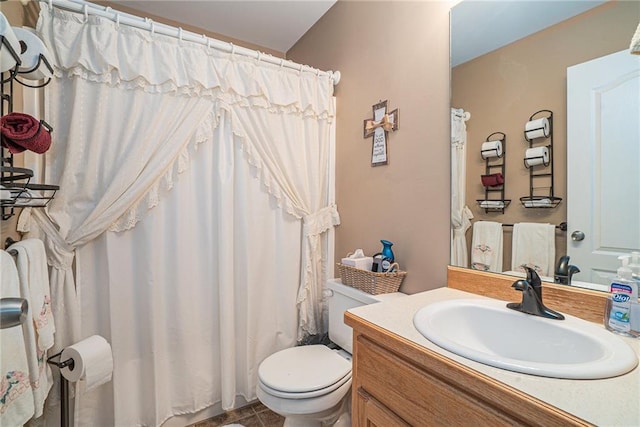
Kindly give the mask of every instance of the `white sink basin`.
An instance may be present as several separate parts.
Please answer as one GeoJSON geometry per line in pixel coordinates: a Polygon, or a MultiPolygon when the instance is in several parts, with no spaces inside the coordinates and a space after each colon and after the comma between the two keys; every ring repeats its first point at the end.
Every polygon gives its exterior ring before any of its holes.
{"type": "Polygon", "coordinates": [[[414,325],[421,334],[437,345],[453,353],[478,362],[503,369],[539,376],[572,379],[597,379],[613,377],[627,373],[638,365],[638,357],[630,346],[620,338],[597,325],[572,316],[565,315],[565,320],[553,320],[526,314],[506,308],[506,302],[495,300],[471,299],[459,299],[433,303],[419,310],[414,317],[414,325]]]}

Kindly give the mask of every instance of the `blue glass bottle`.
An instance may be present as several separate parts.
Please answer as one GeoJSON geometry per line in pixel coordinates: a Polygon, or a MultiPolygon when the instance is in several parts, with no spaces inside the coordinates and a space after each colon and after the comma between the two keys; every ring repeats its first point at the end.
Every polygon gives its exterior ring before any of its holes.
{"type": "Polygon", "coordinates": [[[382,256],[386,258],[392,263],[394,262],[394,254],[391,248],[393,244],[392,242],[385,240],[381,240],[382,245],[383,243],[382,256]]]}

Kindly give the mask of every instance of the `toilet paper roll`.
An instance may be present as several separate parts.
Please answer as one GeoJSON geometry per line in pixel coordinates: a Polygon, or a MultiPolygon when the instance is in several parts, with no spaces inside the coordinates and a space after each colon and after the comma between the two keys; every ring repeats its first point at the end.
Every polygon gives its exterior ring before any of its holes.
{"type": "Polygon", "coordinates": [[[549,123],[548,118],[542,118],[533,120],[526,123],[525,127],[525,131],[526,139],[530,140],[535,138],[548,137],[549,135],[549,123]]]}
{"type": "Polygon", "coordinates": [[[85,390],[90,390],[111,380],[113,369],[113,359],[110,345],[102,336],[94,335],[65,348],[61,354],[61,362],[72,358],[74,362],[73,370],[68,367],[61,368],[61,373],[69,382],[83,381],[85,390]]]}
{"type": "Polygon", "coordinates": [[[549,151],[548,147],[538,147],[534,148],[526,149],[524,162],[526,167],[529,167],[543,164],[548,166],[549,162],[549,151]]]}
{"type": "Polygon", "coordinates": [[[50,65],[52,62],[52,56],[42,40],[38,36],[34,29],[26,27],[12,27],[17,38],[26,45],[26,50],[20,54],[21,64],[17,70],[23,78],[30,80],[40,80],[48,78],[52,76],[52,72],[40,57],[42,55],[50,65]]]}
{"type": "Polygon", "coordinates": [[[21,50],[18,38],[4,15],[0,12],[0,35],[4,37],[4,41],[0,47],[0,72],[4,72],[13,68],[17,63],[16,59],[7,46],[8,44],[19,59],[21,50]]]}
{"type": "Polygon", "coordinates": [[[502,140],[496,140],[494,141],[488,141],[483,143],[481,147],[481,155],[483,159],[485,159],[497,157],[501,157],[503,153],[502,140]]]}

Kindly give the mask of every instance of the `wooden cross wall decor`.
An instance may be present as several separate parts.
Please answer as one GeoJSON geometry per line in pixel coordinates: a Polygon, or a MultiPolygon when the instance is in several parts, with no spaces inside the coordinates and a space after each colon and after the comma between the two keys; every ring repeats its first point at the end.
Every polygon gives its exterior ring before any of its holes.
{"type": "Polygon", "coordinates": [[[376,166],[388,164],[388,155],[387,142],[388,132],[398,130],[399,115],[398,108],[387,114],[387,100],[385,100],[373,105],[373,119],[368,119],[364,120],[364,138],[373,137],[372,148],[372,156],[371,165],[376,166]]]}

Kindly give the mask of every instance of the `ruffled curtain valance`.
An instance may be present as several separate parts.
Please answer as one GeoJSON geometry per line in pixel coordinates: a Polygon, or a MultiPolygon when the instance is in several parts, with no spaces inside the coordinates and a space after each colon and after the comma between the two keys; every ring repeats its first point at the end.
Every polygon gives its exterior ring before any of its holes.
{"type": "Polygon", "coordinates": [[[311,72],[301,72],[197,44],[119,24],[108,19],[93,15],[86,16],[54,8],[50,9],[48,4],[42,2],[38,30],[45,40],[55,40],[55,45],[48,45],[55,58],[55,76],[79,76],[87,80],[128,87],[142,87],[146,91],[173,92],[194,96],[224,97],[227,104],[239,102],[271,109],[284,109],[291,112],[331,119],[335,116],[334,106],[327,94],[333,94],[333,83],[329,75],[317,75],[311,72]]]}

